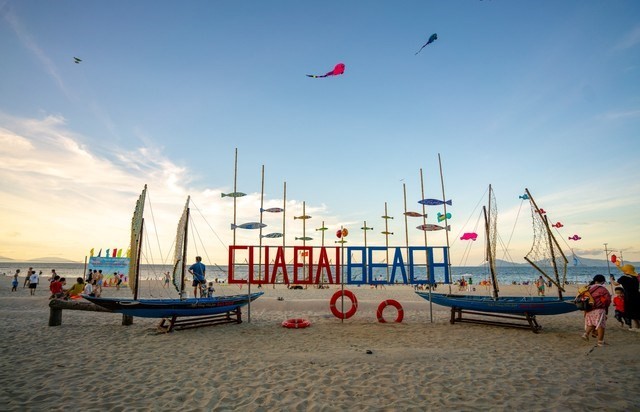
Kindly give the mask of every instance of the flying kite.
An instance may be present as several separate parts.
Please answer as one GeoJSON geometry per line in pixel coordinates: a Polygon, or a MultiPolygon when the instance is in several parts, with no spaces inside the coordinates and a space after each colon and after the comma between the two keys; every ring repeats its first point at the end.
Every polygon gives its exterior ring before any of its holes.
{"type": "Polygon", "coordinates": [[[438,37],[436,33],[435,33],[431,35],[428,40],[415,54],[416,55],[425,47],[433,42],[438,39],[438,37]]]}
{"type": "Polygon", "coordinates": [[[581,237],[576,234],[572,235],[574,236],[568,237],[569,240],[573,240],[576,241],[581,240],[581,237]]]}
{"type": "Polygon", "coordinates": [[[78,64],[83,61],[79,58],[75,57],[74,56],[74,61],[77,65],[78,64]]]}
{"type": "Polygon", "coordinates": [[[306,75],[307,77],[316,78],[322,78],[330,76],[341,75],[344,73],[345,69],[345,65],[342,63],[338,63],[334,68],[333,70],[323,75],[312,75],[308,74],[306,75]]]}

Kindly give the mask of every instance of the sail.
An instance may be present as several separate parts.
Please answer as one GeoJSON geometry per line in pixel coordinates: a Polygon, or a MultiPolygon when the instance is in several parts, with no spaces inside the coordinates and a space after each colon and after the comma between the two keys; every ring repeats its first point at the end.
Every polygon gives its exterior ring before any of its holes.
{"type": "Polygon", "coordinates": [[[139,260],[140,246],[142,239],[142,232],[144,208],[147,188],[146,184],[136,204],[136,205],[132,219],[131,228],[130,251],[130,259],[128,277],[128,285],[135,294],[138,277],[139,264],[137,264],[139,260]]]}
{"type": "Polygon", "coordinates": [[[524,258],[545,277],[556,285],[560,291],[564,291],[563,287],[566,281],[566,274],[568,261],[551,231],[544,211],[540,210],[528,190],[526,190],[530,202],[532,219],[533,235],[533,243],[531,249],[524,258]]]}
{"type": "Polygon", "coordinates": [[[188,218],[190,197],[188,197],[182,214],[178,224],[176,235],[174,257],[174,261],[172,281],[176,289],[179,293],[183,293],[183,281],[185,274],[185,264],[184,260],[185,256],[185,252],[188,218]]]}
{"type": "Polygon", "coordinates": [[[487,240],[487,258],[491,275],[494,295],[497,299],[499,290],[497,279],[497,273],[495,265],[497,238],[497,204],[494,193],[491,186],[489,186],[489,192],[488,211],[485,211],[485,220],[487,240]]]}

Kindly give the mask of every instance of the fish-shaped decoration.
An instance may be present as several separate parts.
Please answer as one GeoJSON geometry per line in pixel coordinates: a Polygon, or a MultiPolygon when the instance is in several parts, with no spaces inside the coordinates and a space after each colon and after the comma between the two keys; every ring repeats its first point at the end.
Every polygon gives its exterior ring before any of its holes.
{"type": "Polygon", "coordinates": [[[421,204],[429,206],[441,205],[446,204],[450,206],[452,205],[452,200],[443,201],[438,199],[423,199],[418,201],[419,204],[421,204]]]}
{"type": "Polygon", "coordinates": [[[385,215],[383,216],[381,216],[381,218],[386,219],[394,219],[394,217],[385,215]]]}
{"type": "Polygon", "coordinates": [[[542,215],[546,214],[546,211],[545,210],[541,208],[541,209],[538,210],[538,212],[541,216],[542,215]]]}
{"type": "Polygon", "coordinates": [[[267,226],[268,225],[262,223],[256,222],[251,222],[242,224],[239,225],[231,224],[231,229],[233,230],[237,228],[244,229],[257,229],[262,228],[267,226]]]}
{"type": "Polygon", "coordinates": [[[283,212],[284,210],[283,208],[275,207],[271,208],[265,209],[264,208],[260,208],[260,212],[262,213],[263,212],[276,213],[283,212]]]}
{"type": "Polygon", "coordinates": [[[405,212],[404,215],[410,217],[427,217],[427,214],[422,214],[417,212],[409,211],[410,212],[405,212]]]}
{"type": "MultiPolygon", "coordinates": [[[[431,231],[444,230],[445,228],[445,227],[433,224],[426,224],[418,226],[417,225],[417,229],[418,229],[426,231],[431,231]]],[[[451,231],[451,227],[449,224],[446,228],[447,231],[451,231]]]]}
{"type": "Polygon", "coordinates": [[[233,192],[231,193],[226,193],[228,194],[222,193],[221,192],[221,196],[222,198],[227,197],[234,197],[234,198],[246,196],[246,194],[241,192],[233,192]]]}
{"type": "Polygon", "coordinates": [[[299,240],[308,241],[313,240],[313,238],[309,237],[295,237],[295,240],[299,240]]]}
{"type": "Polygon", "coordinates": [[[360,230],[366,230],[364,231],[369,230],[373,230],[373,227],[370,227],[364,226],[360,228],[362,229],[360,230]]]}
{"type": "Polygon", "coordinates": [[[314,230],[319,231],[325,231],[329,229],[326,227],[319,227],[321,228],[317,228],[314,230]]]}
{"type": "Polygon", "coordinates": [[[525,200],[529,200],[529,198],[528,194],[525,193],[524,195],[520,195],[519,198],[525,200]]]}
{"type": "Polygon", "coordinates": [[[559,228],[563,227],[563,224],[561,222],[557,222],[554,224],[552,224],[552,227],[559,228]]]}
{"type": "Polygon", "coordinates": [[[460,240],[469,240],[476,241],[478,236],[478,234],[474,232],[465,232],[460,238],[460,240]]]}
{"type": "Polygon", "coordinates": [[[339,240],[334,242],[337,243],[343,244],[348,242],[347,241],[343,239],[339,240]]]}
{"type": "Polygon", "coordinates": [[[393,232],[384,231],[380,233],[382,233],[383,234],[388,235],[392,235],[395,233],[393,232]]]}
{"type": "Polygon", "coordinates": [[[283,236],[283,234],[281,233],[268,233],[270,234],[262,235],[261,236],[261,237],[266,238],[279,238],[283,236]]]}
{"type": "Polygon", "coordinates": [[[572,235],[574,236],[568,237],[569,240],[572,240],[576,241],[581,239],[581,237],[576,234],[572,235]]]}
{"type": "Polygon", "coordinates": [[[437,218],[438,222],[441,222],[445,220],[446,219],[451,219],[452,216],[451,213],[441,214],[443,213],[437,213],[437,218]]]}
{"type": "Polygon", "coordinates": [[[303,215],[301,216],[294,216],[294,219],[308,219],[312,217],[308,215],[303,215]]]}

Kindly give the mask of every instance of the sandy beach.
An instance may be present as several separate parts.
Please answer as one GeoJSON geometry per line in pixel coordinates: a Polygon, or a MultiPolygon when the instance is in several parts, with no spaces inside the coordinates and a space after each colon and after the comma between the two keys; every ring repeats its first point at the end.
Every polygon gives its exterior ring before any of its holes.
{"type": "MultiPolygon", "coordinates": [[[[62,326],[49,327],[48,287],[46,279],[34,297],[20,284],[18,292],[10,292],[10,277],[2,277],[0,284],[0,318],[2,322],[0,394],[1,410],[107,410],[114,411],[145,410],[337,411],[350,410],[390,411],[454,410],[458,411],[485,410],[567,411],[587,409],[614,411],[640,410],[636,381],[640,373],[640,334],[624,331],[610,314],[606,336],[607,346],[595,347],[595,339],[585,343],[580,337],[583,330],[581,312],[537,318],[544,329],[538,335],[526,330],[471,324],[449,324],[449,309],[433,305],[433,324],[428,303],[407,286],[378,288],[348,286],[358,297],[359,307],[355,316],[342,322],[329,312],[329,298],[340,287],[325,289],[289,290],[282,286],[264,286],[265,294],[251,305],[250,322],[245,308],[242,323],[176,331],[169,334],[157,332],[157,320],[136,318],[131,326],[121,326],[121,314],[64,311],[62,326]],[[405,310],[403,323],[378,323],[376,316],[377,305],[385,299],[397,299],[405,310]],[[283,329],[281,322],[290,318],[306,318],[313,324],[305,329],[283,329]]],[[[502,286],[502,295],[531,294],[526,286],[502,286]]],[[[106,288],[103,296],[130,296],[129,289],[106,288]]],[[[243,292],[237,286],[218,286],[217,293],[232,294],[243,292]]],[[[387,308],[384,318],[395,319],[395,309],[387,308]]],[[[575,286],[566,291],[573,295],[575,286]]],[[[480,286],[475,293],[485,293],[480,286]]]]}

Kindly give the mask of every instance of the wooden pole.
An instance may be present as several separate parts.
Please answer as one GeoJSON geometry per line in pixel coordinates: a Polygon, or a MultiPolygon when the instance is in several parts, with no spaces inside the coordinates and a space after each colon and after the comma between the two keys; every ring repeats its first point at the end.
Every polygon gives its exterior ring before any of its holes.
{"type": "MultiPolygon", "coordinates": [[[[442,192],[444,212],[445,220],[444,221],[446,240],[447,250],[446,248],[447,263],[450,280],[451,282],[451,267],[450,250],[449,235],[447,213],[445,187],[444,183],[442,165],[440,153],[438,153],[438,157],[440,176],[442,192]]],[[[451,293],[451,283],[449,283],[449,293],[451,293]]]]}
{"type": "MultiPolygon", "coordinates": [[[[425,264],[428,284],[429,302],[430,322],[433,323],[433,311],[432,307],[431,294],[433,285],[431,277],[429,262],[428,246],[427,235],[427,230],[423,231],[424,235],[424,242],[426,251],[425,252],[425,264]]],[[[421,199],[425,199],[423,172],[422,168],[420,168],[421,192],[421,199]]],[[[423,220],[423,225],[426,225],[427,219],[426,205],[422,204],[423,220]]]]}

